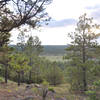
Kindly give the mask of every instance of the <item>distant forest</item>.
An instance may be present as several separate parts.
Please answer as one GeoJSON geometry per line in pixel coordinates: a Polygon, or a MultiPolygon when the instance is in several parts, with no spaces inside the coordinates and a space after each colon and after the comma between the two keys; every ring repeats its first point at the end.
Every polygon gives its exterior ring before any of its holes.
{"type": "MultiPolygon", "coordinates": [[[[52,56],[60,56],[61,54],[61,56],[65,54],[66,52],[66,50],[65,50],[67,46],[65,45],[42,45],[43,47],[43,52],[39,55],[45,55],[50,56],[54,55],[52,56]]],[[[19,50],[20,50],[17,45],[9,45],[16,48],[19,50]]]]}
{"type": "Polygon", "coordinates": [[[43,45],[44,49],[44,51],[40,54],[43,55],[53,55],[54,56],[63,55],[67,52],[65,50],[67,46],[65,45],[43,45]]]}

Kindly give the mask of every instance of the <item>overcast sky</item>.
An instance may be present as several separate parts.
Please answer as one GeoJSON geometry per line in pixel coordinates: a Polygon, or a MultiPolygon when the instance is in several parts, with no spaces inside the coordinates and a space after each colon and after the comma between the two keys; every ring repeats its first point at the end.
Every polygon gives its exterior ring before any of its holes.
{"type": "MultiPolygon", "coordinates": [[[[43,45],[65,45],[69,43],[71,39],[67,38],[67,33],[74,31],[75,26],[78,20],[79,16],[85,13],[88,13],[86,14],[90,17],[93,17],[95,21],[96,22],[100,22],[100,0],[53,0],[52,4],[51,4],[48,6],[46,11],[47,11],[50,17],[52,17],[52,19],[49,23],[49,25],[42,28],[41,31],[31,30],[31,34],[32,32],[33,36],[36,36],[37,35],[40,39],[41,40],[43,45]]],[[[15,37],[15,35],[10,39],[12,39],[15,44],[17,40],[17,34],[15,37]]]]}

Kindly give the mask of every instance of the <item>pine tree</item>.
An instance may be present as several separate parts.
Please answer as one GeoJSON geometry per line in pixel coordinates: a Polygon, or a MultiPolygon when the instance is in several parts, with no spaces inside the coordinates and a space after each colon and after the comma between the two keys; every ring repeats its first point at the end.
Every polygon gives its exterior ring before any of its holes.
{"type": "Polygon", "coordinates": [[[16,54],[11,55],[11,59],[9,63],[12,69],[12,70],[16,72],[18,76],[17,78],[18,82],[18,86],[20,86],[21,78],[21,73],[24,72],[24,73],[28,71],[29,70],[28,61],[27,57],[24,55],[20,53],[16,54]]]}
{"type": "MultiPolygon", "coordinates": [[[[79,20],[77,24],[77,29],[76,27],[75,32],[71,33],[69,33],[69,36],[72,40],[71,45],[68,45],[70,46],[66,49],[67,53],[67,57],[65,58],[68,58],[74,62],[73,66],[77,66],[77,63],[79,63],[81,68],[81,73],[82,77],[83,89],[81,90],[86,91],[87,89],[87,67],[89,67],[85,64],[90,60],[93,60],[94,56],[94,49],[95,51],[97,46],[97,42],[96,40],[97,36],[95,32],[96,32],[95,29],[96,31],[99,27],[99,25],[93,23],[93,18],[87,18],[86,14],[85,14],[81,16],[80,15],[79,20]]],[[[79,76],[80,78],[80,75],[79,76]]]]}
{"type": "Polygon", "coordinates": [[[43,51],[43,47],[41,46],[41,42],[38,37],[33,37],[31,35],[27,41],[26,45],[25,46],[25,52],[27,56],[29,59],[29,65],[31,68],[30,72],[29,73],[29,83],[31,83],[32,79],[32,69],[34,68],[32,68],[36,62],[35,60],[36,58],[39,59],[38,57],[41,52],[43,51]]]}

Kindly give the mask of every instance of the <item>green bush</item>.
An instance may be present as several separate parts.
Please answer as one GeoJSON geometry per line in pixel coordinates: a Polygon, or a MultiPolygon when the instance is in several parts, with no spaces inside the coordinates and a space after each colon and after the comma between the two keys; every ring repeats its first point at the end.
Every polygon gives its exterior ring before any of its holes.
{"type": "Polygon", "coordinates": [[[72,67],[74,66],[70,66],[66,68],[66,74],[65,72],[66,76],[66,79],[67,81],[70,85],[70,91],[79,91],[83,90],[84,86],[83,88],[84,84],[83,86],[82,73],[82,68],[77,66],[72,67]]]}
{"type": "Polygon", "coordinates": [[[55,92],[53,87],[49,87],[48,90],[48,91],[55,92]]]}
{"type": "Polygon", "coordinates": [[[87,93],[85,94],[89,96],[89,100],[98,100],[96,96],[96,91],[88,91],[84,92],[87,93]]]}
{"type": "Polygon", "coordinates": [[[1,76],[0,78],[0,82],[3,82],[4,80],[1,76]]]}
{"type": "Polygon", "coordinates": [[[47,81],[52,85],[58,85],[62,83],[63,81],[63,77],[64,79],[63,74],[63,73],[61,69],[62,68],[57,67],[59,66],[53,65],[47,69],[46,78],[47,81]]]}
{"type": "Polygon", "coordinates": [[[93,83],[93,85],[98,86],[100,86],[100,80],[96,81],[93,83]]]}

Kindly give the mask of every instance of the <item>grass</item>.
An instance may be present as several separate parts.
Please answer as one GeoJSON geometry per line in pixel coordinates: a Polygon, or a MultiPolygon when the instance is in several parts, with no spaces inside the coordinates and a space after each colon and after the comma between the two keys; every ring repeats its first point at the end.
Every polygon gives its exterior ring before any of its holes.
{"type": "Polygon", "coordinates": [[[69,87],[71,87],[67,84],[63,84],[53,87],[56,93],[62,96],[63,95],[67,95],[65,94],[69,93],[69,87]]]}
{"type": "Polygon", "coordinates": [[[0,90],[6,89],[8,92],[15,91],[16,91],[21,88],[22,90],[26,85],[27,84],[22,84],[20,85],[22,86],[18,87],[17,83],[10,80],[9,79],[7,84],[3,81],[5,81],[3,77],[0,77],[0,90]]]}
{"type": "Polygon", "coordinates": [[[71,93],[70,90],[70,85],[68,84],[60,84],[62,85],[54,86],[53,87],[56,93],[55,97],[58,98],[63,97],[67,99],[68,100],[86,100],[86,96],[84,95],[71,93]]]}

